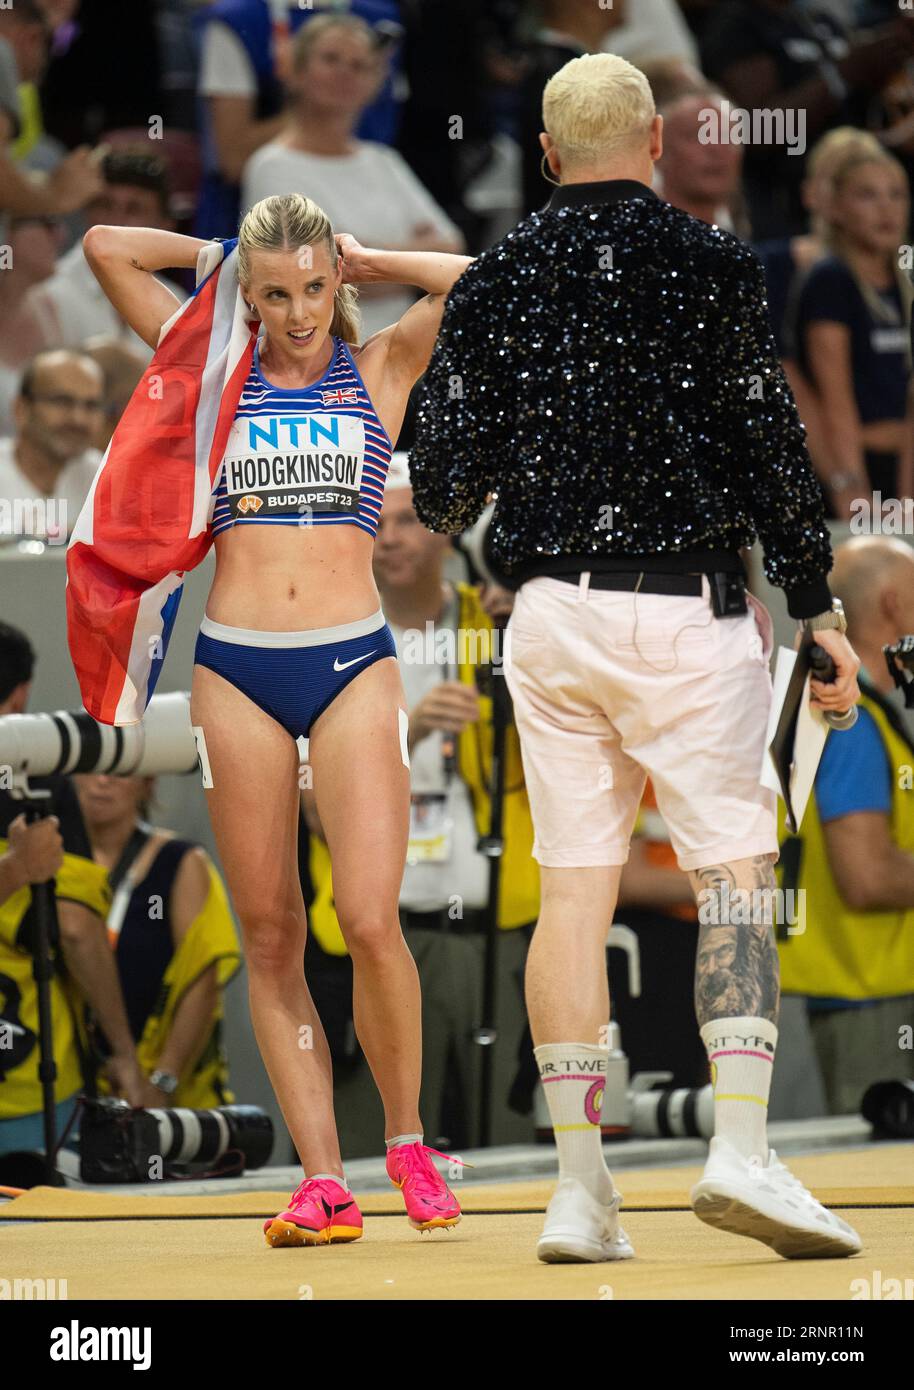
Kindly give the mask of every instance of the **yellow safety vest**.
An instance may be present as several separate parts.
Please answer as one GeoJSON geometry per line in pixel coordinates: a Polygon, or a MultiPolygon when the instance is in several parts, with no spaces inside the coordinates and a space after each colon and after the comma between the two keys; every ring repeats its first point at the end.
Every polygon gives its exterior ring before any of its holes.
{"type": "MultiPolygon", "coordinates": [[[[814,793],[810,797],[798,835],[788,833],[783,802],[779,797],[779,834],[782,854],[776,871],[781,889],[799,889],[795,929],[779,935],[781,986],[785,993],[856,1000],[896,996],[914,992],[914,908],[882,911],[853,910],[844,902],[834,879],[828,859],[823,828],[814,793]]],[[[910,789],[914,750],[893,728],[877,700],[864,693],[859,704],[873,717],[882,738],[891,771],[892,791],[889,832],[898,849],[914,855],[914,790],[910,789]]],[[[841,732],[831,732],[828,738],[842,738],[841,732]]]]}
{"type": "MultiPolygon", "coordinates": [[[[9,1025],[9,1047],[0,1047],[0,1120],[36,1113],[42,1110],[42,1091],[39,1077],[38,1002],[30,952],[20,943],[20,931],[32,898],[31,886],[23,886],[0,905],[0,1015],[9,1025]]],[[[75,1031],[78,1026],[84,1047],[83,1003],[70,979],[55,975],[50,985],[54,1055],[57,1068],[55,1099],[58,1104],[78,1092],[83,1084],[75,1031]]],[[[112,902],[107,869],[82,856],[66,853],[55,880],[56,897],[80,903],[105,920],[112,902]]],[[[6,839],[0,838],[0,855],[9,847],[6,839]]]]}
{"type": "MultiPolygon", "coordinates": [[[[173,954],[163,975],[156,1002],[145,1023],[143,1033],[136,1046],[137,1059],[143,1073],[148,1076],[157,1068],[159,1057],[173,1026],[176,1012],[186,992],[206,969],[215,964],[219,997],[207,1041],[190,1072],[185,1068],[179,1079],[179,1085],[167,1104],[174,1107],[205,1109],[234,1103],[235,1097],[229,1086],[229,1065],[222,1036],[224,1016],[222,992],[241,965],[241,954],[226,890],[218,870],[207,853],[209,889],[205,900],[173,954]]],[[[101,1071],[96,1082],[99,1094],[110,1095],[111,1087],[101,1071]]]]}
{"type": "MultiPolygon", "coordinates": [[[[539,866],[532,856],[533,827],[524,780],[519,738],[513,724],[506,730],[503,817],[504,851],[502,857],[497,925],[503,929],[512,929],[536,920],[539,912],[539,866]]],[[[490,800],[488,790],[493,741],[491,696],[479,695],[480,719],[460,732],[457,748],[458,770],[470,790],[478,835],[487,834],[490,826],[490,800]]],[[[308,911],[309,925],[323,951],[338,956],[348,954],[334,907],[330,857],[325,841],[311,835],[309,865],[315,897],[308,911]]],[[[490,650],[492,623],[472,585],[457,582],[459,631],[470,635],[458,645],[458,680],[470,685],[475,683],[477,661],[486,661],[490,650]]]]}

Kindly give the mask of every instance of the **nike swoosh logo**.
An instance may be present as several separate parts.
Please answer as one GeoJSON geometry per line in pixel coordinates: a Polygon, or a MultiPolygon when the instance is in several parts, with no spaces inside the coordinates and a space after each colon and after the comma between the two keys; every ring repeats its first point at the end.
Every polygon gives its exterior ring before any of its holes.
{"type": "Polygon", "coordinates": [[[322,1197],[322,1203],[326,1216],[329,1218],[347,1209],[353,1205],[351,1201],[338,1205],[331,1205],[322,1197]]]}
{"type": "Polygon", "coordinates": [[[340,663],[338,657],[334,662],[333,670],[337,671],[341,671],[373,654],[378,649],[373,649],[372,651],[364,654],[349,661],[340,663]]]}

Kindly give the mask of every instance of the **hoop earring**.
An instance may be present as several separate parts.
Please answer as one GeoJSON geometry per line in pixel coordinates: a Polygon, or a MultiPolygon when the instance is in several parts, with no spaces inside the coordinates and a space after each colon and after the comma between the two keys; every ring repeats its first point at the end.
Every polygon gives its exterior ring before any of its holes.
{"type": "Polygon", "coordinates": [[[555,186],[560,186],[561,181],[554,178],[547,172],[546,161],[547,157],[546,152],[544,152],[541,159],[541,172],[544,179],[555,186]]]}

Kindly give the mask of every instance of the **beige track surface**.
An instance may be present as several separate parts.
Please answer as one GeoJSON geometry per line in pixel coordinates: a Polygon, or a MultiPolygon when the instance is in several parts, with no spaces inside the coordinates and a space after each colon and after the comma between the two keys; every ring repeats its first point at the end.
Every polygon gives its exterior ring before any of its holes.
{"type": "Polygon", "coordinates": [[[111,1197],[107,1194],[38,1189],[0,1207],[0,1222],[23,1218],[0,1228],[2,1278],[67,1278],[69,1299],[449,1299],[812,1299],[851,1300],[854,1279],[914,1279],[914,1145],[894,1145],[790,1159],[790,1168],[825,1202],[839,1206],[864,1239],[864,1253],[850,1260],[785,1261],[759,1243],[714,1231],[689,1212],[669,1209],[687,1204],[688,1189],[701,1167],[617,1171],[617,1184],[624,1195],[623,1222],[636,1250],[635,1260],[602,1264],[545,1266],[536,1261],[535,1245],[542,1226],[541,1210],[552,1186],[542,1181],[457,1188],[467,1214],[456,1229],[421,1236],[408,1226],[397,1192],[364,1197],[363,1212],[397,1212],[367,1217],[363,1239],[345,1246],[270,1250],[263,1238],[260,1218],[278,1210],[289,1194],[254,1193],[204,1198],[111,1197]]]}

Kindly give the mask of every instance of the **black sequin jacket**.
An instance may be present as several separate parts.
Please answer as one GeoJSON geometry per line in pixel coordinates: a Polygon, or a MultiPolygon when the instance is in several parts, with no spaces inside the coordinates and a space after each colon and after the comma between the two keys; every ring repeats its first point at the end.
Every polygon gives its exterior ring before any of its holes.
{"type": "Polygon", "coordinates": [[[507,582],[516,587],[534,575],[581,569],[646,568],[678,571],[740,568],[738,549],[761,538],[766,577],[786,591],[790,615],[805,618],[830,608],[831,547],[821,494],[806,451],[804,433],[769,330],[763,270],[754,252],[734,236],[670,206],[639,182],[617,180],[557,187],[550,201],[472,263],[452,288],[422,390],[410,463],[416,515],[437,532],[460,533],[477,520],[490,492],[497,496],[490,540],[493,559],[507,582]]]}

